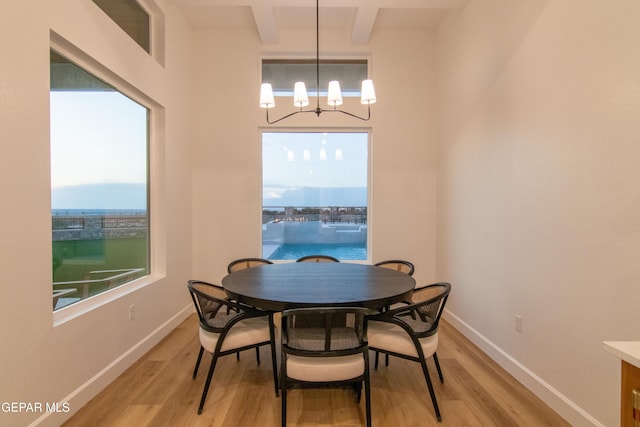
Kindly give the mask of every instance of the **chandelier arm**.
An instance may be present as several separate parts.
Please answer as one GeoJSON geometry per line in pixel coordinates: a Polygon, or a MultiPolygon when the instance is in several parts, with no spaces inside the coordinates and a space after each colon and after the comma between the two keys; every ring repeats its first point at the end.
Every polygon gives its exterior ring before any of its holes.
{"type": "Polygon", "coordinates": [[[294,115],[301,113],[315,113],[318,117],[323,112],[336,112],[345,114],[363,121],[368,121],[371,116],[370,111],[370,107],[371,106],[367,105],[367,117],[360,116],[340,109],[323,109],[319,108],[304,110],[298,110],[283,116],[275,120],[271,121],[269,119],[268,109],[266,109],[266,120],[268,124],[274,124],[294,115]]]}
{"type": "Polygon", "coordinates": [[[268,109],[266,109],[266,120],[268,124],[274,124],[294,115],[301,113],[314,113],[318,114],[317,110],[315,109],[303,110],[298,110],[283,116],[275,120],[271,121],[269,119],[268,109]]]}
{"type": "Polygon", "coordinates": [[[363,121],[367,121],[369,120],[371,116],[370,111],[370,107],[371,106],[367,105],[367,116],[365,117],[359,116],[355,114],[339,109],[322,109],[321,112],[337,112],[345,114],[363,121]]]}

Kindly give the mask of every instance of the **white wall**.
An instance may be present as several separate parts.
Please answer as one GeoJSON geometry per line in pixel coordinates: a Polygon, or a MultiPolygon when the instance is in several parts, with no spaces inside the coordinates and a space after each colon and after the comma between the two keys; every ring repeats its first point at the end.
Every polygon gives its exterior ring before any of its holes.
{"type": "MultiPolygon", "coordinates": [[[[194,139],[194,277],[218,282],[226,273],[226,265],[234,258],[261,255],[261,146],[259,129],[269,127],[258,104],[260,77],[260,55],[278,52],[315,54],[315,32],[312,27],[308,32],[280,33],[280,45],[262,45],[256,32],[225,30],[201,30],[196,33],[194,48],[196,63],[193,80],[198,82],[195,92],[194,139]]],[[[372,130],[371,167],[372,172],[369,218],[371,256],[373,261],[391,258],[406,258],[416,263],[416,278],[419,283],[431,281],[435,275],[435,142],[434,33],[423,31],[391,31],[374,34],[368,46],[350,47],[349,34],[329,31],[320,33],[321,55],[370,54],[378,102],[372,106],[372,119],[368,122],[331,114],[296,116],[279,123],[279,127],[299,128],[310,127],[317,131],[353,127],[372,130]]],[[[347,110],[365,114],[366,110],[356,99],[354,105],[345,101],[347,110]]],[[[292,101],[277,102],[280,113],[292,111],[292,101]]],[[[277,110],[272,117],[280,116],[277,110]]]]}
{"type": "Polygon", "coordinates": [[[61,0],[56,2],[22,1],[4,5],[0,14],[0,104],[0,193],[3,201],[0,213],[0,266],[2,270],[0,308],[0,340],[3,349],[0,355],[1,402],[68,402],[71,412],[58,414],[0,412],[0,425],[26,425],[37,420],[42,425],[59,425],[188,314],[191,307],[185,285],[191,270],[191,190],[189,132],[189,107],[190,31],[178,15],[167,9],[165,68],[149,57],[90,1],[61,0]],[[49,62],[50,30],[138,89],[149,100],[164,109],[165,132],[156,132],[151,152],[153,173],[152,205],[156,214],[154,228],[154,276],[115,300],[110,292],[102,295],[102,304],[88,312],[66,317],[64,322],[57,313],[55,327],[51,307],[51,239],[49,153],[49,62]],[[127,313],[130,303],[136,306],[136,318],[129,322],[127,313]]]}
{"type": "Polygon", "coordinates": [[[602,340],[639,340],[640,221],[640,57],[638,53],[640,3],[633,0],[603,2],[596,0],[470,0],[465,8],[450,15],[438,32],[437,51],[440,127],[439,155],[438,274],[454,283],[448,306],[450,320],[575,425],[619,425],[619,361],[602,350],[602,340]],[[523,333],[514,332],[515,314],[523,315],[523,333]]]}

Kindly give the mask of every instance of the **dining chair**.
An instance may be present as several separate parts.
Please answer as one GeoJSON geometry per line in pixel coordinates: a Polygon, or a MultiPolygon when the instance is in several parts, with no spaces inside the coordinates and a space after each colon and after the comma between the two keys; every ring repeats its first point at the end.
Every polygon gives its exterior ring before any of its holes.
{"type": "Polygon", "coordinates": [[[273,264],[273,262],[269,260],[261,258],[241,258],[235,260],[228,264],[227,270],[229,274],[238,271],[258,266],[263,265],[273,264]]]}
{"type": "Polygon", "coordinates": [[[365,317],[371,311],[364,308],[341,307],[339,308],[307,308],[286,310],[282,313],[281,362],[280,382],[282,390],[282,426],[286,427],[287,407],[287,391],[292,388],[327,388],[350,387],[354,389],[356,401],[360,402],[363,383],[365,394],[365,415],[367,427],[371,426],[371,411],[368,350],[365,317]]]}
{"type": "MultiPolygon", "coordinates": [[[[405,260],[393,259],[395,260],[385,260],[374,264],[374,266],[390,269],[400,272],[404,273],[410,276],[413,276],[415,269],[414,265],[410,262],[405,260]]],[[[385,357],[385,366],[389,366],[389,356],[388,353],[385,357]]],[[[400,303],[390,307],[394,308],[400,306],[400,303]]],[[[376,362],[378,359],[380,353],[376,353],[376,362]]],[[[389,310],[389,307],[386,307],[385,310],[389,310]]]]}
{"type": "Polygon", "coordinates": [[[426,364],[426,359],[432,356],[439,376],[440,382],[444,384],[444,380],[436,352],[438,344],[438,325],[452,286],[444,281],[423,287],[421,291],[425,295],[426,299],[373,315],[367,316],[367,332],[369,348],[376,352],[375,369],[377,369],[379,352],[420,363],[425,377],[437,420],[442,421],[436,397],[426,364]]]}
{"type": "MultiPolygon", "coordinates": [[[[228,273],[230,274],[234,272],[243,270],[263,265],[269,265],[274,263],[269,260],[261,258],[241,258],[233,261],[228,264],[227,269],[228,273]]],[[[256,357],[259,364],[259,348],[256,348],[256,357]]],[[[241,359],[239,351],[237,354],[237,360],[241,359]]]]}
{"type": "Polygon", "coordinates": [[[308,255],[297,259],[296,262],[340,262],[340,260],[334,257],[326,255],[308,255]]]}
{"type": "Polygon", "coordinates": [[[373,264],[376,266],[395,270],[410,275],[408,276],[413,276],[415,270],[414,266],[411,262],[404,260],[386,260],[373,264]]]}
{"type": "Polygon", "coordinates": [[[275,346],[275,329],[273,325],[273,314],[242,305],[228,300],[222,287],[207,282],[196,280],[189,280],[187,285],[195,306],[199,319],[199,330],[200,348],[193,374],[195,380],[204,350],[212,354],[211,364],[208,373],[198,410],[198,414],[202,413],[204,405],[218,358],[233,353],[266,345],[270,345],[274,383],[276,396],[279,392],[275,346]]]}

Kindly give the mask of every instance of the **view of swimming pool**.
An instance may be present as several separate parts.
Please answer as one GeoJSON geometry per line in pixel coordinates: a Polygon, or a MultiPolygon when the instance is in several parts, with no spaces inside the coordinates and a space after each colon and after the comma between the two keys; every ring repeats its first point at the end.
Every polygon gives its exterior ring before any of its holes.
{"type": "Polygon", "coordinates": [[[323,243],[319,244],[311,243],[303,243],[299,244],[289,243],[280,245],[272,254],[265,257],[270,260],[295,260],[303,256],[319,254],[332,256],[341,260],[367,260],[367,252],[366,245],[362,244],[329,244],[323,243]]]}

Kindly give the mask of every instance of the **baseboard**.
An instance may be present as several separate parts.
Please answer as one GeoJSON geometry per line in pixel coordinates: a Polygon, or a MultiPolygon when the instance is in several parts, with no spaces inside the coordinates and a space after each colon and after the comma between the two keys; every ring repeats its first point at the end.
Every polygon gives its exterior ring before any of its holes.
{"type": "Polygon", "coordinates": [[[568,421],[572,426],[587,426],[606,427],[545,381],[500,348],[449,310],[445,309],[443,318],[497,363],[560,415],[568,421]]]}
{"type": "Polygon", "coordinates": [[[58,426],[71,417],[81,408],[141,357],[179,325],[190,315],[194,312],[193,304],[189,304],[132,347],[63,399],[60,403],[68,403],[69,412],[46,412],[29,426],[39,426],[43,427],[58,426]]]}

